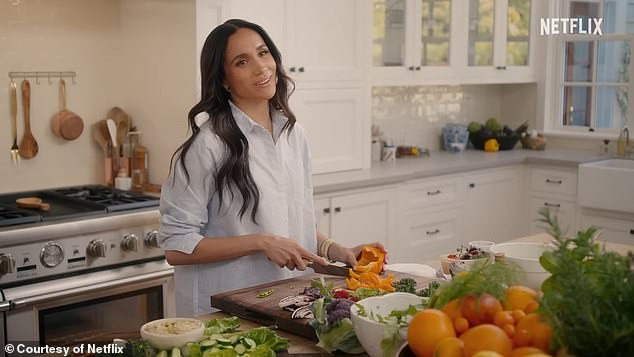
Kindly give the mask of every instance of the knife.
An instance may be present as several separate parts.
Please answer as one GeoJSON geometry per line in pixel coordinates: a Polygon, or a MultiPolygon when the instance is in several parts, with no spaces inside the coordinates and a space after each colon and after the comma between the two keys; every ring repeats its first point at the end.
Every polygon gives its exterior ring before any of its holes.
{"type": "Polygon", "coordinates": [[[319,264],[312,261],[308,261],[307,266],[313,269],[317,273],[321,274],[338,276],[349,277],[349,271],[350,267],[332,264],[330,264],[323,266],[319,264]]]}

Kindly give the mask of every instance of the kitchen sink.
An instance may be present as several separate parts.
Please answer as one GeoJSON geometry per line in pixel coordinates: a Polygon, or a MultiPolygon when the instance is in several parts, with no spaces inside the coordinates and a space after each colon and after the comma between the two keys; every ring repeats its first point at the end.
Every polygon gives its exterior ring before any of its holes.
{"type": "Polygon", "coordinates": [[[607,159],[599,161],[582,164],[579,167],[578,182],[578,193],[577,198],[579,206],[594,208],[634,213],[634,160],[622,159],[607,159]]]}

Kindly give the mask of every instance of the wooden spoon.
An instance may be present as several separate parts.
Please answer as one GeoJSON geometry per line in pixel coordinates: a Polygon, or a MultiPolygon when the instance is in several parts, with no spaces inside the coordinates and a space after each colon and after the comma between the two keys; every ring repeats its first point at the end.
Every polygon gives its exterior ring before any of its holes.
{"type": "Polygon", "coordinates": [[[109,136],[106,125],[104,119],[95,123],[91,127],[91,133],[93,138],[102,150],[105,156],[107,152],[109,136]]]}
{"type": "Polygon", "coordinates": [[[30,159],[37,155],[39,149],[38,144],[33,135],[31,131],[30,120],[30,98],[31,94],[30,89],[30,83],[27,79],[23,80],[21,85],[22,95],[22,100],[24,115],[24,124],[25,122],[24,134],[19,147],[19,155],[23,158],[30,159]]]}
{"type": "Polygon", "coordinates": [[[37,197],[23,197],[25,198],[20,198],[16,199],[16,206],[20,208],[35,209],[37,209],[43,211],[47,211],[50,209],[50,205],[47,203],[42,202],[42,199],[37,197]]]}

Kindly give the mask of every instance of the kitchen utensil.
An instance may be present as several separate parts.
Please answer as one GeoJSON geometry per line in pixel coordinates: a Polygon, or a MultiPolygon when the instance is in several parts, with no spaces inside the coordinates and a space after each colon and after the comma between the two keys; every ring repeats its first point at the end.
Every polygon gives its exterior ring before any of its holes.
{"type": "Polygon", "coordinates": [[[84,126],[83,121],[78,115],[73,112],[66,109],[66,89],[64,80],[60,78],[59,85],[59,105],[60,109],[59,112],[54,115],[51,122],[52,131],[57,136],[67,140],[73,140],[79,137],[83,131],[84,126]]]}
{"type": "Polygon", "coordinates": [[[21,86],[22,96],[22,100],[24,115],[24,121],[25,125],[23,137],[20,144],[19,149],[19,154],[22,158],[29,159],[34,158],[37,154],[39,149],[38,144],[33,135],[31,131],[30,118],[30,100],[31,94],[29,81],[25,79],[22,82],[21,86]]]}
{"type": "Polygon", "coordinates": [[[91,126],[91,134],[93,138],[97,143],[102,150],[105,156],[107,152],[107,147],[109,139],[109,135],[105,121],[102,120],[95,123],[91,126]],[[104,133],[102,127],[106,129],[104,133]]]}
{"type": "Polygon", "coordinates": [[[16,199],[16,206],[20,208],[35,209],[43,211],[47,211],[50,209],[50,205],[48,203],[44,203],[41,198],[37,197],[25,197],[16,199]]]}
{"type": "Polygon", "coordinates": [[[117,137],[117,130],[116,125],[113,119],[109,118],[106,121],[108,131],[110,139],[111,139],[113,147],[117,147],[118,142],[117,137]]]}
{"type": "Polygon", "coordinates": [[[17,86],[15,81],[11,80],[10,85],[10,109],[13,143],[11,147],[10,151],[12,158],[14,164],[18,164],[19,160],[19,148],[17,144],[17,86]]]}
{"type": "Polygon", "coordinates": [[[349,271],[350,267],[346,266],[339,265],[329,264],[325,266],[318,264],[310,260],[307,265],[311,268],[317,273],[321,274],[338,276],[347,277],[349,276],[349,271]]]}

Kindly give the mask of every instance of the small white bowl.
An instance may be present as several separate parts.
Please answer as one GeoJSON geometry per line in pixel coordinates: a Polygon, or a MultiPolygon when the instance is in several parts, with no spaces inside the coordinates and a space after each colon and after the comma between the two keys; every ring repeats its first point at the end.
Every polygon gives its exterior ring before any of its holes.
{"type": "Polygon", "coordinates": [[[527,286],[536,290],[540,290],[542,282],[550,275],[541,265],[539,261],[540,256],[546,251],[551,251],[555,249],[555,246],[549,243],[539,242],[508,242],[506,243],[501,243],[491,247],[491,251],[496,257],[496,261],[504,261],[513,263],[519,266],[525,272],[525,276],[520,278],[520,284],[527,286]]]}
{"type": "MultiPolygon", "coordinates": [[[[357,304],[363,306],[368,315],[371,313],[385,317],[389,315],[393,310],[405,310],[411,305],[420,305],[424,301],[421,297],[413,294],[400,292],[395,292],[380,296],[368,298],[361,300],[351,307],[351,318],[356,335],[363,348],[370,357],[383,357],[383,352],[380,345],[384,335],[384,325],[374,320],[368,316],[359,316],[359,308],[357,304]]],[[[406,334],[406,328],[399,330],[402,339],[406,334]]],[[[403,345],[407,342],[405,336],[403,345]]]]}
{"type": "Polygon", "coordinates": [[[175,347],[181,347],[190,342],[197,342],[202,338],[204,331],[204,322],[200,320],[192,318],[163,318],[165,319],[153,320],[143,325],[140,330],[141,336],[143,340],[148,341],[151,345],[160,350],[169,350],[175,347]]]}

